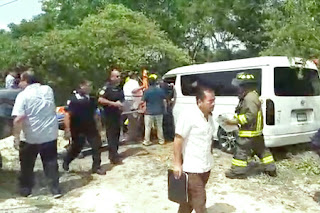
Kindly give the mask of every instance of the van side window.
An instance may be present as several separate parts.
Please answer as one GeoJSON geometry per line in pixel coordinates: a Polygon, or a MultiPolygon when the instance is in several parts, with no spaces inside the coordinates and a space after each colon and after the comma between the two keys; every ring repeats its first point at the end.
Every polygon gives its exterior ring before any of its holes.
{"type": "Polygon", "coordinates": [[[236,77],[237,73],[246,72],[254,75],[257,80],[257,92],[261,95],[261,69],[246,69],[248,70],[225,71],[213,72],[209,72],[197,74],[185,75],[181,76],[181,84],[182,94],[186,96],[195,96],[196,92],[197,85],[203,85],[207,87],[212,88],[215,92],[216,96],[237,96],[237,88],[231,85],[232,79],[236,77]]]}

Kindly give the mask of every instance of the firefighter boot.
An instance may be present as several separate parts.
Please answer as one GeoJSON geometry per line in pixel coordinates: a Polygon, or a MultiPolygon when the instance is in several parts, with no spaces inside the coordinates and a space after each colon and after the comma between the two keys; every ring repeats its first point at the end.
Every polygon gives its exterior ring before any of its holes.
{"type": "Polygon", "coordinates": [[[277,175],[276,167],[274,163],[269,164],[265,165],[265,168],[264,173],[272,177],[276,177],[277,175]]]}
{"type": "Polygon", "coordinates": [[[227,178],[234,179],[243,179],[247,178],[247,174],[243,172],[238,172],[234,169],[233,168],[229,169],[226,173],[225,171],[225,175],[227,178]]]}

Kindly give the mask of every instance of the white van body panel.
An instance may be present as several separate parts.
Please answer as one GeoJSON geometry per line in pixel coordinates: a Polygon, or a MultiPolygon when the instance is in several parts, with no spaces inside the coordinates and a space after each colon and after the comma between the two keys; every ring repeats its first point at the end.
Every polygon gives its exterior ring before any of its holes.
{"type": "MultiPolygon", "coordinates": [[[[261,57],[203,64],[186,66],[174,69],[168,72],[164,75],[164,79],[171,77],[176,77],[175,86],[175,102],[173,110],[173,114],[175,123],[180,113],[187,108],[194,106],[196,102],[195,96],[185,96],[182,94],[181,81],[181,76],[204,73],[234,71],[248,69],[261,69],[261,94],[260,98],[262,102],[262,108],[264,119],[264,127],[263,132],[265,139],[266,146],[273,147],[299,143],[308,142],[320,127],[320,96],[276,96],[274,90],[274,67],[301,67],[301,59],[297,58],[291,59],[284,57],[273,56],[271,57],[261,57]],[[266,99],[270,99],[274,102],[275,110],[275,125],[266,125],[266,99]],[[306,115],[308,120],[304,121],[303,115],[306,115]],[[298,121],[300,115],[303,117],[298,121]]],[[[214,120],[221,114],[233,114],[238,103],[238,96],[216,96],[215,107],[213,113],[214,120]]],[[[304,68],[318,70],[314,63],[308,61],[304,64],[304,68]]],[[[215,140],[217,137],[218,123],[215,121],[215,140]]]]}

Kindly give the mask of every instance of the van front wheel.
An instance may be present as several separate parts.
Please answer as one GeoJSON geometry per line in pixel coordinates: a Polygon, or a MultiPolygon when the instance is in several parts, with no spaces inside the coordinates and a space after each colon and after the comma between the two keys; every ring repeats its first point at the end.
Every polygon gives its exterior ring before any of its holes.
{"type": "Polygon", "coordinates": [[[236,144],[236,132],[228,132],[228,133],[223,129],[220,126],[217,133],[218,140],[219,146],[219,147],[222,151],[233,154],[235,152],[236,144]]]}

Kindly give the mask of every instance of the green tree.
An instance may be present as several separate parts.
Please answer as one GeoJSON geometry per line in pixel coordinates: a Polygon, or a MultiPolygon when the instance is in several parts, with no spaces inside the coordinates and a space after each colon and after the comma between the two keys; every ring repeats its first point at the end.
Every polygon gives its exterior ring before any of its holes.
{"type": "Polygon", "coordinates": [[[198,62],[217,60],[223,60],[241,57],[256,56],[263,49],[268,38],[264,32],[263,23],[268,17],[268,13],[263,9],[269,5],[269,0],[187,0],[163,0],[159,1],[139,0],[113,0],[114,3],[121,3],[134,10],[140,11],[159,23],[162,30],[166,31],[170,39],[178,46],[187,49],[191,58],[198,62]],[[239,51],[239,45],[244,46],[246,51],[239,51]]]}
{"type": "MultiPolygon", "coordinates": [[[[64,100],[68,95],[67,91],[71,91],[77,84],[81,78],[87,78],[95,83],[96,87],[100,87],[107,76],[107,71],[113,66],[119,67],[123,70],[140,70],[141,66],[146,66],[158,73],[162,74],[172,68],[190,63],[187,53],[173,45],[164,32],[159,30],[158,26],[147,18],[142,14],[131,10],[123,6],[110,4],[106,8],[96,15],[91,15],[83,20],[82,24],[73,29],[61,30],[55,29],[40,36],[23,37],[18,41],[23,53],[20,60],[40,74],[45,82],[49,82],[56,89],[58,94],[63,95],[67,95],[64,97],[58,97],[59,101],[64,100]]],[[[0,59],[4,53],[0,50],[0,59]]]]}
{"type": "Polygon", "coordinates": [[[273,7],[269,12],[271,15],[271,19],[266,24],[266,28],[269,30],[265,33],[272,39],[268,43],[268,48],[262,53],[266,55],[285,55],[293,57],[295,56],[308,59],[314,57],[320,57],[320,50],[319,46],[320,40],[320,2],[315,0],[287,0],[282,3],[277,1],[277,7],[273,7]]]}

